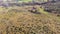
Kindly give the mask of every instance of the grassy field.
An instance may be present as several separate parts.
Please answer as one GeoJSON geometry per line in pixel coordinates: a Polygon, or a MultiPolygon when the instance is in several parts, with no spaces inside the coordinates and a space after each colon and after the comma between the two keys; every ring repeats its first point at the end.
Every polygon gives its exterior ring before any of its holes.
{"type": "Polygon", "coordinates": [[[16,7],[3,8],[1,6],[0,11],[0,34],[9,34],[7,33],[12,34],[60,34],[60,19],[58,17],[51,14],[43,10],[45,9],[41,8],[39,7],[41,6],[35,6],[37,10],[37,12],[39,12],[39,14],[37,13],[34,13],[28,10],[32,9],[33,6],[29,6],[21,7],[14,6],[16,7]]]}
{"type": "Polygon", "coordinates": [[[24,2],[29,2],[33,0],[31,0],[18,0],[24,2]]]}

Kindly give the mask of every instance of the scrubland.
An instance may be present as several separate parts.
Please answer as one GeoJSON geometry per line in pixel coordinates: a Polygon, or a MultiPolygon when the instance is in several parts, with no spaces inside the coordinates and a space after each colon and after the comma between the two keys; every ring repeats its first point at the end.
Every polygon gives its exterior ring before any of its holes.
{"type": "Polygon", "coordinates": [[[32,11],[31,13],[31,10],[33,6],[26,6],[20,7],[14,6],[16,7],[10,7],[6,8],[2,7],[0,9],[0,34],[60,34],[60,18],[59,18],[56,16],[48,12],[44,11],[44,9],[39,6],[35,6],[37,11],[35,12],[32,11]]]}

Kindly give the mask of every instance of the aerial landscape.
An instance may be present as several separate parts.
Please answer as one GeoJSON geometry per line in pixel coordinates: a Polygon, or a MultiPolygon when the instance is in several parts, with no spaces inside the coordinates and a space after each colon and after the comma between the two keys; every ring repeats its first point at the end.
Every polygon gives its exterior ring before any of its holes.
{"type": "Polygon", "coordinates": [[[0,0],[0,34],[60,34],[60,0],[0,0]]]}

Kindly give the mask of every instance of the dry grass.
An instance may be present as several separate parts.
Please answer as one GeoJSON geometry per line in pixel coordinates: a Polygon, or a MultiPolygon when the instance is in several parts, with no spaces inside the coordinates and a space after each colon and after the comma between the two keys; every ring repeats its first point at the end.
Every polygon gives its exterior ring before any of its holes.
{"type": "MultiPolygon", "coordinates": [[[[27,7],[23,8],[25,7],[20,8],[22,7],[18,7],[16,8],[15,6],[14,8],[10,9],[12,8],[8,9],[8,10],[9,11],[5,10],[8,11],[1,14],[0,15],[0,34],[9,34],[7,33],[12,34],[60,34],[60,28],[59,30],[60,26],[59,28],[60,24],[60,19],[58,20],[56,19],[58,19],[55,15],[54,17],[51,15],[48,16],[48,14],[45,14],[41,12],[41,14],[35,14],[28,11],[28,9],[31,9],[27,7]],[[12,9],[13,9],[13,10],[12,11],[12,9]],[[51,16],[51,17],[50,18],[50,16],[51,16]]],[[[36,6],[36,8],[37,8],[37,7],[36,6]]],[[[39,10],[38,9],[38,11],[39,11],[39,10]]]]}

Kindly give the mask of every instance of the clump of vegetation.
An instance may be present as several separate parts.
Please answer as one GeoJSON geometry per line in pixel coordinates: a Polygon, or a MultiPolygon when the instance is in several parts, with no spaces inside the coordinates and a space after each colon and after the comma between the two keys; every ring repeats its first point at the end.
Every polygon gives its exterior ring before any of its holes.
{"type": "Polygon", "coordinates": [[[50,13],[53,13],[54,14],[59,17],[60,11],[60,6],[59,8],[60,4],[60,0],[58,3],[58,1],[53,3],[51,2],[44,4],[43,3],[44,9],[44,10],[50,13]],[[56,15],[56,14],[57,14],[58,15],[56,15]]]}

